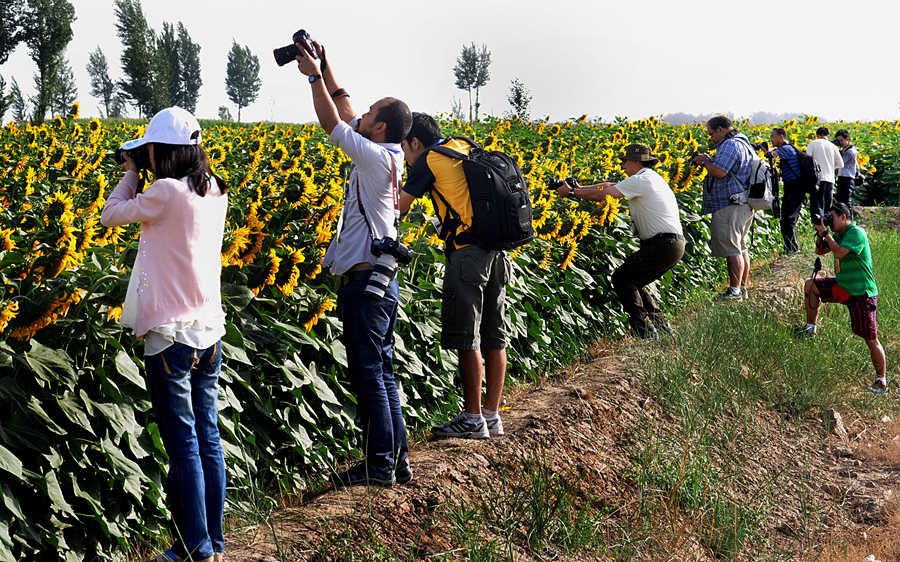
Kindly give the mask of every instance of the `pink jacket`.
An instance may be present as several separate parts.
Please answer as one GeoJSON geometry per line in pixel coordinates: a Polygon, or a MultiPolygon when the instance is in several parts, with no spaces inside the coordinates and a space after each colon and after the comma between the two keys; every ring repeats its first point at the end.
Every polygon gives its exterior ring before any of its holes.
{"type": "Polygon", "coordinates": [[[141,337],[152,328],[174,321],[188,321],[222,315],[220,283],[221,269],[221,251],[227,207],[227,195],[220,193],[214,180],[204,198],[197,195],[185,181],[168,178],[158,180],[137,195],[138,174],[129,170],[109,196],[102,212],[101,223],[108,228],[141,221],[139,248],[142,271],[138,286],[136,336],[141,337]]]}

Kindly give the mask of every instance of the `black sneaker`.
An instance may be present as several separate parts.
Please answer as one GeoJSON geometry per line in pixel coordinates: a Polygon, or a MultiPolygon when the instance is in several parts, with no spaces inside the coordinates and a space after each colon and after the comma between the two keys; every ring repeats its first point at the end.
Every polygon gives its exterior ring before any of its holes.
{"type": "Polygon", "coordinates": [[[643,320],[641,321],[630,321],[630,327],[631,333],[634,337],[647,340],[660,340],[659,334],[655,326],[648,320],[643,320]]]}
{"type": "Polygon", "coordinates": [[[652,324],[659,336],[674,336],[674,331],[665,315],[659,314],[651,317],[652,324]]]}
{"type": "Polygon", "coordinates": [[[362,462],[346,470],[332,475],[331,480],[335,487],[346,487],[358,485],[375,485],[389,487],[395,483],[395,476],[393,471],[388,468],[376,468],[362,462]]]}
{"type": "Polygon", "coordinates": [[[401,484],[409,482],[412,478],[413,473],[411,469],[410,463],[405,459],[404,461],[398,464],[395,470],[395,480],[397,484],[401,484]]]}
{"type": "Polygon", "coordinates": [[[814,339],[817,335],[817,331],[815,326],[810,327],[805,324],[792,327],[791,331],[791,335],[796,339],[814,339]]]}

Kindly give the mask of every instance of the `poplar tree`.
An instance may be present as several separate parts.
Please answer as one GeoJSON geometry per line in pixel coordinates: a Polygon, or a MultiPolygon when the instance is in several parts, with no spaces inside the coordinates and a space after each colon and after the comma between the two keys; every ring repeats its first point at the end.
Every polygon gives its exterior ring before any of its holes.
{"type": "Polygon", "coordinates": [[[60,76],[60,66],[66,64],[62,54],[72,38],[71,24],[75,19],[74,6],[67,0],[28,0],[22,16],[21,23],[24,40],[28,47],[30,56],[37,66],[35,77],[36,94],[33,99],[34,105],[33,122],[38,123],[43,121],[52,102],[51,97],[56,87],[55,80],[60,76]]]}
{"type": "Polygon", "coordinates": [[[86,68],[91,80],[91,95],[98,98],[102,101],[106,117],[110,117],[114,108],[117,85],[110,79],[108,69],[108,63],[106,57],[99,46],[89,54],[89,61],[86,68]]]}
{"type": "Polygon", "coordinates": [[[462,50],[453,69],[457,87],[467,91],[469,99],[469,120],[473,121],[472,91],[475,90],[474,120],[477,120],[480,107],[479,96],[480,88],[485,86],[490,78],[489,68],[491,61],[491,54],[483,44],[480,49],[473,43],[467,46],[463,46],[462,50]]]}
{"type": "Polygon", "coordinates": [[[252,54],[248,46],[240,46],[233,39],[233,44],[228,56],[226,75],[226,92],[230,100],[238,106],[237,121],[240,122],[241,109],[256,100],[261,86],[261,81],[259,77],[259,63],[257,57],[252,54]]]}

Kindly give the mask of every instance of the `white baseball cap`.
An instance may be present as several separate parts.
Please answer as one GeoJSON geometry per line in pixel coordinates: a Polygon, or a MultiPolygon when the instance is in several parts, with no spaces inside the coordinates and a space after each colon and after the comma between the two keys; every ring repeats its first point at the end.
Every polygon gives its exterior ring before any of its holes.
{"type": "Polygon", "coordinates": [[[201,128],[197,120],[190,112],[177,106],[173,106],[162,110],[153,116],[141,138],[128,141],[122,145],[122,149],[129,150],[148,143],[161,143],[177,145],[199,145],[201,141],[201,128]]]}

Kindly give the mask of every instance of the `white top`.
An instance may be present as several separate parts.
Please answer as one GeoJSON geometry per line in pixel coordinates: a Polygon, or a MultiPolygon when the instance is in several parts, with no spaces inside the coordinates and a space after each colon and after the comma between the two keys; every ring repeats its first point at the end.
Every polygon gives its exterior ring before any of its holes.
{"type": "Polygon", "coordinates": [[[830,141],[826,139],[816,139],[807,144],[806,152],[812,156],[819,165],[820,168],[818,180],[834,184],[835,178],[834,173],[843,166],[843,162],[839,148],[830,141]]]}
{"type": "Polygon", "coordinates": [[[655,170],[645,167],[633,175],[620,182],[614,186],[628,199],[631,217],[640,239],[645,240],[661,233],[667,233],[683,235],[678,206],[673,191],[663,179],[655,170]]]}
{"type": "Polygon", "coordinates": [[[355,265],[366,262],[374,264],[377,258],[370,251],[373,232],[376,238],[389,237],[396,238],[395,217],[395,198],[400,195],[392,186],[392,167],[398,183],[403,171],[403,153],[399,143],[376,143],[360,135],[356,130],[360,118],[356,117],[348,124],[340,121],[330,134],[331,141],[345,152],[351,159],[352,165],[345,191],[343,207],[336,234],[329,246],[323,261],[323,267],[329,267],[334,275],[343,275],[355,265]],[[365,213],[365,219],[360,211],[359,198],[365,213]]]}

